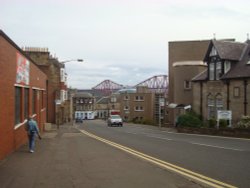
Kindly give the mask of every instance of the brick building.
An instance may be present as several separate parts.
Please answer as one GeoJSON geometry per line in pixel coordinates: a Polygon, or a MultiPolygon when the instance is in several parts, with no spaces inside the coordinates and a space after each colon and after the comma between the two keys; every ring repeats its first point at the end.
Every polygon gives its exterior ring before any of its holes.
{"type": "Polygon", "coordinates": [[[73,95],[73,110],[74,118],[83,119],[94,119],[95,117],[95,99],[92,94],[84,92],[78,92],[73,95]]]}
{"type": "Polygon", "coordinates": [[[27,134],[24,128],[28,116],[32,115],[36,120],[41,131],[44,129],[44,124],[46,121],[46,87],[47,77],[25,53],[2,31],[0,29],[0,84],[1,88],[0,97],[0,116],[1,120],[0,127],[0,160],[27,142],[27,134]]]}
{"type": "MultiPolygon", "coordinates": [[[[164,117],[164,112],[160,108],[160,112],[159,111],[159,98],[162,97],[163,99],[163,94],[158,94],[149,90],[148,88],[143,86],[139,86],[134,90],[123,90],[120,95],[120,113],[122,118],[126,121],[130,121],[138,123],[142,123],[153,124],[157,125],[159,122],[159,117],[160,117],[164,117]],[[159,116],[159,112],[160,113],[162,114],[159,116]]],[[[161,121],[162,121],[163,124],[163,118],[161,121]]]]}
{"type": "Polygon", "coordinates": [[[101,98],[97,101],[96,100],[95,109],[96,113],[96,117],[102,119],[107,119],[109,115],[113,114],[120,114],[120,95],[117,91],[117,93],[114,93],[109,96],[105,96],[101,98]]]}
{"type": "Polygon", "coordinates": [[[71,119],[68,99],[67,92],[67,75],[65,71],[65,66],[64,64],[59,62],[57,58],[52,56],[48,50],[47,48],[41,48],[27,47],[25,48],[24,49],[25,53],[32,59],[43,72],[47,75],[48,79],[48,86],[47,91],[48,89],[47,102],[48,100],[47,109],[48,109],[47,114],[48,119],[47,117],[49,123],[57,123],[58,125],[63,123],[66,122],[71,119]]]}

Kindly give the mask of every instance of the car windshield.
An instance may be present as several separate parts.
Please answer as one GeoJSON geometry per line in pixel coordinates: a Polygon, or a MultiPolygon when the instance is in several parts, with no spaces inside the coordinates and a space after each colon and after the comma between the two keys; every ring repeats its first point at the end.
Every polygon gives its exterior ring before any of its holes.
{"type": "Polygon", "coordinates": [[[120,116],[118,115],[113,115],[109,117],[112,119],[120,119],[120,116]]]}

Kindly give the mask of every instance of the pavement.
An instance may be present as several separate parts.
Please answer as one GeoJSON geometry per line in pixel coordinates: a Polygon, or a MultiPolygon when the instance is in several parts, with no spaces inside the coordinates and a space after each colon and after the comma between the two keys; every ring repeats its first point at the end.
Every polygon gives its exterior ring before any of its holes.
{"type": "Polygon", "coordinates": [[[79,131],[76,126],[70,124],[66,124],[57,129],[53,125],[53,129],[42,134],[42,140],[36,139],[35,153],[29,153],[27,144],[23,146],[18,150],[10,155],[5,159],[0,162],[0,187],[3,188],[134,188],[150,188],[154,187],[161,188],[197,188],[201,186],[179,175],[161,168],[136,157],[105,144],[87,136],[79,131]]]}

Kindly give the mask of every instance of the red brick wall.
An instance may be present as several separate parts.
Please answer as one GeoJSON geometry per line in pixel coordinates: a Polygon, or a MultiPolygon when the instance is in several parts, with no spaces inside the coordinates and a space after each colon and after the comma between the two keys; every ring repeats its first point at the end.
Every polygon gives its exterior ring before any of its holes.
{"type": "MultiPolygon", "coordinates": [[[[0,30],[0,84],[1,88],[0,93],[0,150],[0,160],[18,148],[23,144],[27,142],[27,136],[24,127],[26,121],[24,118],[24,112],[22,112],[21,119],[21,123],[15,126],[15,97],[16,71],[17,53],[23,56],[16,45],[4,34],[0,30]]],[[[46,82],[47,78],[45,74],[36,66],[30,61],[30,78],[29,85],[27,86],[30,90],[29,101],[29,113],[31,116],[32,108],[32,89],[39,89],[40,98],[37,97],[36,105],[36,109],[37,114],[34,115],[38,122],[40,130],[43,130],[43,127],[46,120],[46,109],[41,107],[41,91],[44,90],[44,95],[46,90],[46,82]]],[[[46,97],[44,97],[44,104],[46,104],[46,97]]],[[[23,100],[20,104],[24,105],[23,100]]]]}

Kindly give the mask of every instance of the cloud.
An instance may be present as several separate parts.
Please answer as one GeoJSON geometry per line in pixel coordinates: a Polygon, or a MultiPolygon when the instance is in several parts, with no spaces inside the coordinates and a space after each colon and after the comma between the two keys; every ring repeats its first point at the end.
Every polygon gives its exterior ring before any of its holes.
{"type": "Polygon", "coordinates": [[[208,1],[188,0],[97,0],[71,0],[36,1],[26,0],[20,1],[16,0],[6,1],[2,0],[0,10],[1,28],[20,46],[48,47],[51,53],[56,55],[61,61],[80,58],[85,60],[83,63],[71,62],[66,64],[66,70],[68,74],[68,82],[70,86],[78,88],[91,88],[106,79],[125,85],[134,85],[157,74],[168,74],[168,41],[193,40],[212,39],[215,32],[217,38],[237,38],[242,41],[246,40],[246,35],[250,30],[250,2],[244,0],[232,1],[234,0],[222,1],[212,0],[208,1]]]}

